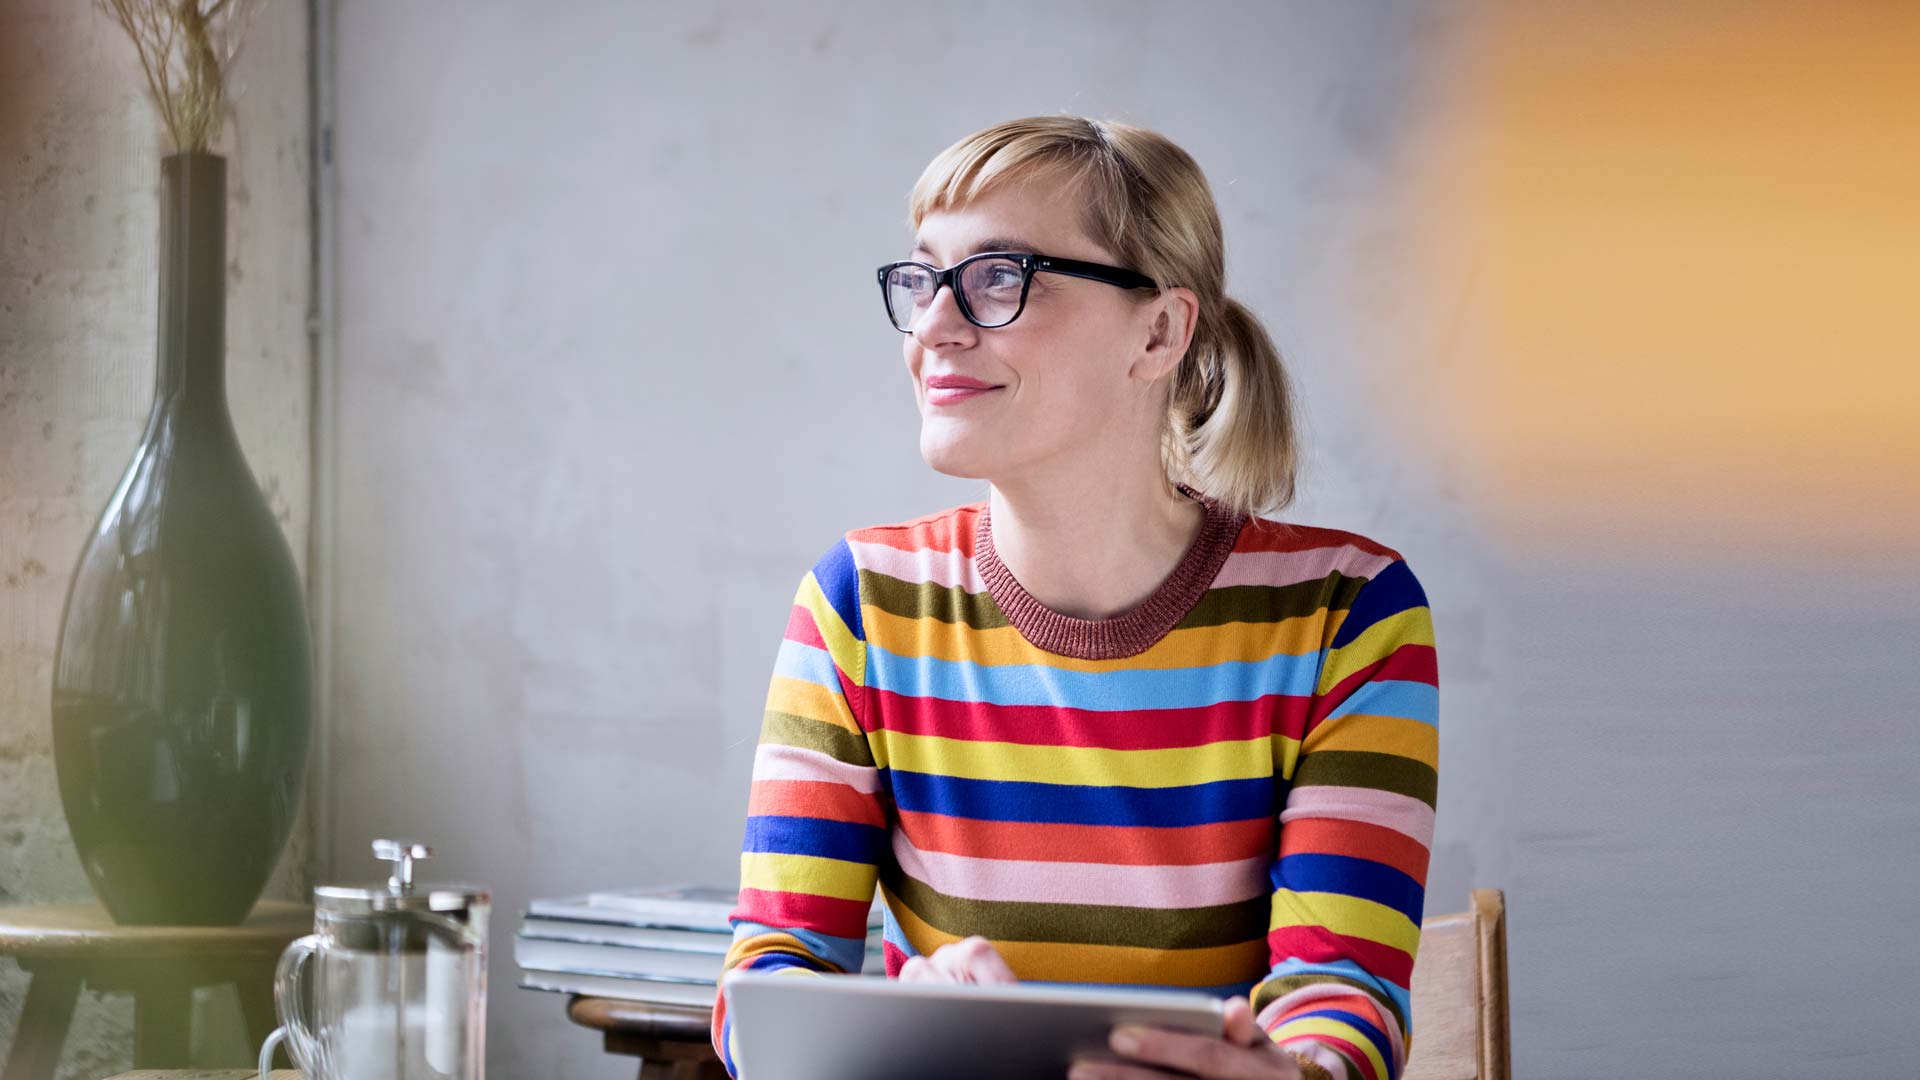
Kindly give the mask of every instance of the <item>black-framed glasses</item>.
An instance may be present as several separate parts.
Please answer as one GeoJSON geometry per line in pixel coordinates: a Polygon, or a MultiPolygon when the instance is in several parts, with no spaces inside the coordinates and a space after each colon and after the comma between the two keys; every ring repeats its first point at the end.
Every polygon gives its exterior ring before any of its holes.
{"type": "Polygon", "coordinates": [[[959,310],[972,324],[984,328],[1000,328],[1012,322],[1024,309],[1032,277],[1037,272],[1057,273],[1105,283],[1128,289],[1157,288],[1154,279],[1130,269],[1085,261],[1019,252],[983,252],[969,257],[944,270],[913,260],[891,262],[878,268],[878,280],[892,325],[904,333],[911,333],[919,318],[930,307],[941,286],[952,288],[959,310]]]}

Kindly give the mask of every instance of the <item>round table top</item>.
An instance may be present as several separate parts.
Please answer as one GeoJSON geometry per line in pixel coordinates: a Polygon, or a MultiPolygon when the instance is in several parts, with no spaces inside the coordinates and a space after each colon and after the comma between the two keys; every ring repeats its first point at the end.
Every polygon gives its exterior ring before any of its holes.
{"type": "Polygon", "coordinates": [[[569,999],[568,1016],[576,1024],[605,1031],[621,1031],[645,1037],[699,1041],[710,1039],[711,1008],[574,995],[569,999]]]}
{"type": "Polygon", "coordinates": [[[24,958],[77,958],[95,954],[165,956],[176,954],[276,955],[291,941],[314,930],[314,910],[310,905],[278,900],[260,900],[240,926],[156,926],[118,925],[99,902],[0,906],[0,955],[24,958]]]}

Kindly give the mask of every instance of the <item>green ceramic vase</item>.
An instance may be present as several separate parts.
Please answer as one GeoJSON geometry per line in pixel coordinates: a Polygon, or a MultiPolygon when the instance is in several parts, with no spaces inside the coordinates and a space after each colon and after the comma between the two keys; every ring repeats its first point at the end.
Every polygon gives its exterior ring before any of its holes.
{"type": "Polygon", "coordinates": [[[53,751],[65,814],[85,872],[104,906],[119,924],[234,925],[243,921],[264,888],[284,847],[299,807],[311,725],[311,642],[302,591],[290,549],[241,451],[228,410],[224,381],[226,160],[215,154],[191,151],[163,158],[156,393],[143,436],[88,540],[71,579],[59,633],[52,692],[53,751]]]}

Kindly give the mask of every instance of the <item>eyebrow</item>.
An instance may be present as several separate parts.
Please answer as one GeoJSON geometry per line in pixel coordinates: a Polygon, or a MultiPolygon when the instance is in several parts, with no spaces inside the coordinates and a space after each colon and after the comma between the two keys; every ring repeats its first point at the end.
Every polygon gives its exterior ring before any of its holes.
{"type": "MultiPolygon", "coordinates": [[[[1026,240],[1014,237],[1001,236],[987,238],[976,243],[968,255],[989,251],[1009,250],[1014,251],[1037,252],[1039,248],[1026,240]]],[[[917,253],[922,252],[933,254],[932,249],[926,246],[924,239],[916,238],[912,252],[917,253]]]]}

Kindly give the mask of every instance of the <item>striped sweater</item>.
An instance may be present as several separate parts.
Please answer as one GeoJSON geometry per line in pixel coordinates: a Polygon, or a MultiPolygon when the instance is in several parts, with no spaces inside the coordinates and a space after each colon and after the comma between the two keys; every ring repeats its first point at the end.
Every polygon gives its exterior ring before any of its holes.
{"type": "MultiPolygon", "coordinates": [[[[851,530],[801,579],[772,676],[752,779],[728,970],[858,971],[875,883],[883,896],[885,969],[975,933],[989,938],[1022,980],[1193,988],[1250,996],[1260,1023],[1283,1048],[1345,1080],[1399,1080],[1412,1036],[1408,986],[1417,948],[1437,795],[1437,663],[1423,588],[1397,552],[1352,533],[1237,515],[1183,486],[1206,510],[1203,526],[1178,567],[1143,604],[1110,620],[1079,620],[1047,609],[1024,590],[995,554],[986,499],[898,524],[851,530]]],[[[729,1072],[738,1076],[724,996],[716,1003],[712,1036],[729,1072]]]]}

